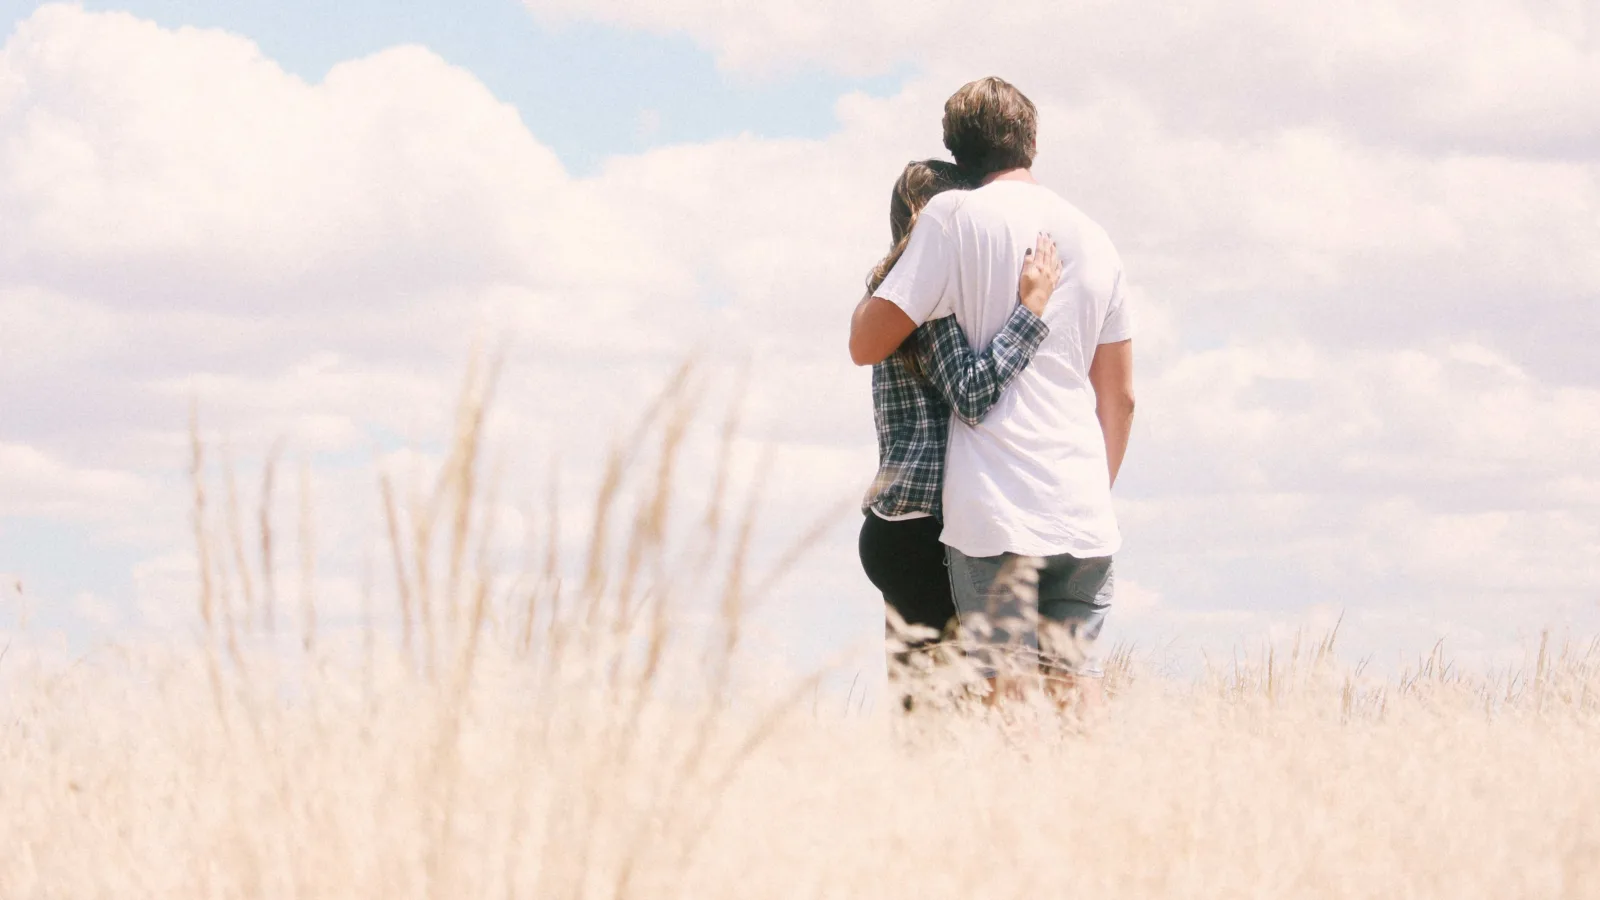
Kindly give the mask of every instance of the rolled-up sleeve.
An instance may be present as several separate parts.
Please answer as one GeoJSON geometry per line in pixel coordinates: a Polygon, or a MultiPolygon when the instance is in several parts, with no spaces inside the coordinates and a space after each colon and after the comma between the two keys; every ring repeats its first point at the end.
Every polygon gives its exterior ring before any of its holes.
{"type": "Polygon", "coordinates": [[[954,257],[946,223],[938,215],[930,215],[926,209],[914,227],[906,248],[874,295],[894,304],[918,325],[948,310],[945,301],[953,283],[954,257]]]}
{"type": "Polygon", "coordinates": [[[1125,296],[1125,276],[1119,272],[1111,294],[1106,317],[1102,325],[1098,339],[1098,344],[1109,344],[1130,340],[1133,336],[1132,314],[1125,296]]]}

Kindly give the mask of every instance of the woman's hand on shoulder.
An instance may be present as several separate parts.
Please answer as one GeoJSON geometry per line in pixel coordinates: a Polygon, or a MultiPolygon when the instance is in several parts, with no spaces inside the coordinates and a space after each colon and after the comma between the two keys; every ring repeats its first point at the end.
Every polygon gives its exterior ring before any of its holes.
{"type": "Polygon", "coordinates": [[[1036,247],[1026,252],[1019,283],[1019,301],[1036,315],[1042,315],[1058,284],[1063,271],[1063,266],[1059,258],[1055,242],[1042,231],[1037,238],[1036,247]]]}

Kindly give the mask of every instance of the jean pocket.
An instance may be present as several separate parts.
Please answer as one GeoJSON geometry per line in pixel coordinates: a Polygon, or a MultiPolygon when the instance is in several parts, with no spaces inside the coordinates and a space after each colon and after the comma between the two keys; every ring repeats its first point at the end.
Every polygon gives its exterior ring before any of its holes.
{"type": "Polygon", "coordinates": [[[1069,579],[1067,595],[1072,600],[1099,608],[1105,608],[1111,605],[1114,592],[1114,580],[1115,574],[1112,559],[1108,557],[1101,559],[1093,559],[1082,561],[1069,579]]]}

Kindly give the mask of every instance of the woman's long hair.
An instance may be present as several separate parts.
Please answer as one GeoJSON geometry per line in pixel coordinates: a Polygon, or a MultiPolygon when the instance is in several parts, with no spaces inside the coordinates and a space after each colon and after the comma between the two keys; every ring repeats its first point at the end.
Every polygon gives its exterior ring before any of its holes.
{"type": "MultiPolygon", "coordinates": [[[[892,244],[889,252],[868,275],[867,284],[869,294],[877,290],[906,249],[911,233],[922,210],[932,197],[947,190],[963,188],[968,186],[956,164],[941,160],[931,159],[909,162],[896,182],[891,196],[890,217],[892,244]]],[[[914,331],[893,354],[915,377],[927,380],[917,354],[918,337],[914,331]]]]}
{"type": "Polygon", "coordinates": [[[931,159],[908,163],[896,182],[891,196],[890,219],[892,243],[890,251],[870,272],[867,281],[868,292],[875,292],[904,252],[912,230],[923,208],[934,196],[947,190],[967,187],[956,164],[941,160],[931,159]]]}

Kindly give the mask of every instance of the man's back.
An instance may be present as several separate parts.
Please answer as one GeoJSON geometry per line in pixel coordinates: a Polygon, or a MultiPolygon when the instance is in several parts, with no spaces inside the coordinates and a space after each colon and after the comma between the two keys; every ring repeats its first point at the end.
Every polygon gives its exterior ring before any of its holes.
{"type": "Polygon", "coordinates": [[[1112,508],[1105,446],[1088,373],[1098,345],[1131,338],[1119,256],[1102,228],[1051,190],[1030,182],[1001,180],[955,198],[933,214],[943,219],[954,262],[946,297],[974,349],[987,346],[1014,310],[1016,275],[1040,231],[1054,238],[1065,267],[1063,277],[1043,317],[1050,330],[1031,363],[978,426],[952,421],[946,469],[944,542],[970,556],[992,556],[1004,552],[1035,556],[1070,554],[1079,558],[1109,556],[1120,547],[1120,535],[1112,508]]]}
{"type": "MultiPolygon", "coordinates": [[[[943,121],[944,143],[959,168],[972,176],[988,173],[989,184],[967,193],[948,192],[929,199],[896,253],[888,276],[858,304],[851,318],[850,356],[859,365],[878,363],[896,351],[919,324],[952,312],[974,351],[990,344],[1009,317],[1029,320],[1034,312],[1017,309],[1016,285],[1025,252],[1048,232],[1066,268],[1042,317],[1049,331],[1025,370],[1014,379],[978,426],[952,421],[946,461],[943,509],[948,580],[964,640],[974,642],[972,658],[992,683],[991,699],[1017,696],[1020,684],[1002,674],[1001,657],[1008,656],[1025,671],[1048,671],[1069,702],[1096,706],[1102,669],[1094,648],[1114,596],[1113,555],[1121,545],[1109,488],[1121,463],[1133,417],[1132,354],[1120,259],[1103,231],[1074,207],[1032,181],[1039,112],[1033,102],[1005,80],[988,76],[965,85],[946,100],[943,121]],[[1035,574],[1025,585],[1018,573],[1035,574]]],[[[897,192],[891,213],[909,216],[916,207],[897,192]]]]}

